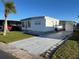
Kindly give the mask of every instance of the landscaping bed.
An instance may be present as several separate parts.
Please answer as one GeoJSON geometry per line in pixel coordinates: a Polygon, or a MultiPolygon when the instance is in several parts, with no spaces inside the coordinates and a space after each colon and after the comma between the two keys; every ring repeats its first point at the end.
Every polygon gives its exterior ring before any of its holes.
{"type": "Polygon", "coordinates": [[[52,59],[79,59],[79,31],[77,31],[73,33],[72,37],[71,37],[63,44],[58,48],[52,57],[52,59]]]}
{"type": "Polygon", "coordinates": [[[17,31],[10,31],[12,32],[8,32],[6,36],[3,36],[3,32],[0,32],[0,42],[4,42],[7,43],[19,40],[31,37],[33,36],[29,34],[25,34],[21,32],[17,31]]]}

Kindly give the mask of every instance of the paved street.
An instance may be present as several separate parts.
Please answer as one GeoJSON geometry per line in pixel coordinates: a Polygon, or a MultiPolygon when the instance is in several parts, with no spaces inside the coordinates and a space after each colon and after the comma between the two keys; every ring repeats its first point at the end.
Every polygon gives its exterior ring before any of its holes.
{"type": "Polygon", "coordinates": [[[62,32],[54,33],[42,36],[38,37],[37,36],[30,38],[18,41],[10,43],[8,44],[14,47],[21,48],[28,51],[30,53],[35,55],[39,55],[47,50],[51,47],[56,47],[56,44],[61,44],[64,40],[62,39],[66,38],[64,37],[71,34],[73,32],[69,32],[63,31],[62,32]]]}

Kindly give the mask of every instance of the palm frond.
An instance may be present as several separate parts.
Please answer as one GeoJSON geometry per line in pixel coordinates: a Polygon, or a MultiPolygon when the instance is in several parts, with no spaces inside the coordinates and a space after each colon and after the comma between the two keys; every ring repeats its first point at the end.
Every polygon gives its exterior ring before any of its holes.
{"type": "Polygon", "coordinates": [[[5,15],[8,15],[10,13],[16,13],[16,11],[15,7],[14,2],[6,2],[4,3],[5,9],[5,15]]]}

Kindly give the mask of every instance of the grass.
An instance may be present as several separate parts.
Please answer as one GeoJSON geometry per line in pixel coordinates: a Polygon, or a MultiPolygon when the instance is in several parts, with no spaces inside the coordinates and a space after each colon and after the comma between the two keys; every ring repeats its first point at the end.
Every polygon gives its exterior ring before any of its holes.
{"type": "Polygon", "coordinates": [[[58,48],[52,57],[52,59],[79,59],[79,31],[75,31],[77,32],[74,32],[72,37],[71,37],[63,44],[58,48]]]}
{"type": "Polygon", "coordinates": [[[11,31],[13,32],[8,32],[6,36],[3,36],[1,31],[0,33],[0,42],[4,42],[7,43],[19,40],[26,38],[32,37],[32,35],[21,33],[23,32],[15,31],[11,31]]]}

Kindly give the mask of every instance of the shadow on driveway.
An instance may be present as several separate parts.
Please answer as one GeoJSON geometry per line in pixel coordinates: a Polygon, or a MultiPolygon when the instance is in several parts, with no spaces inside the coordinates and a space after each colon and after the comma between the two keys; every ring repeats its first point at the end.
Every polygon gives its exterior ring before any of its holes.
{"type": "Polygon", "coordinates": [[[18,59],[16,58],[12,55],[1,50],[0,51],[0,59],[18,59]]]}
{"type": "Polygon", "coordinates": [[[61,39],[62,40],[66,37],[72,34],[72,32],[68,31],[59,31],[61,32],[51,33],[47,34],[38,36],[39,37],[41,37],[53,39],[61,39]]]}

